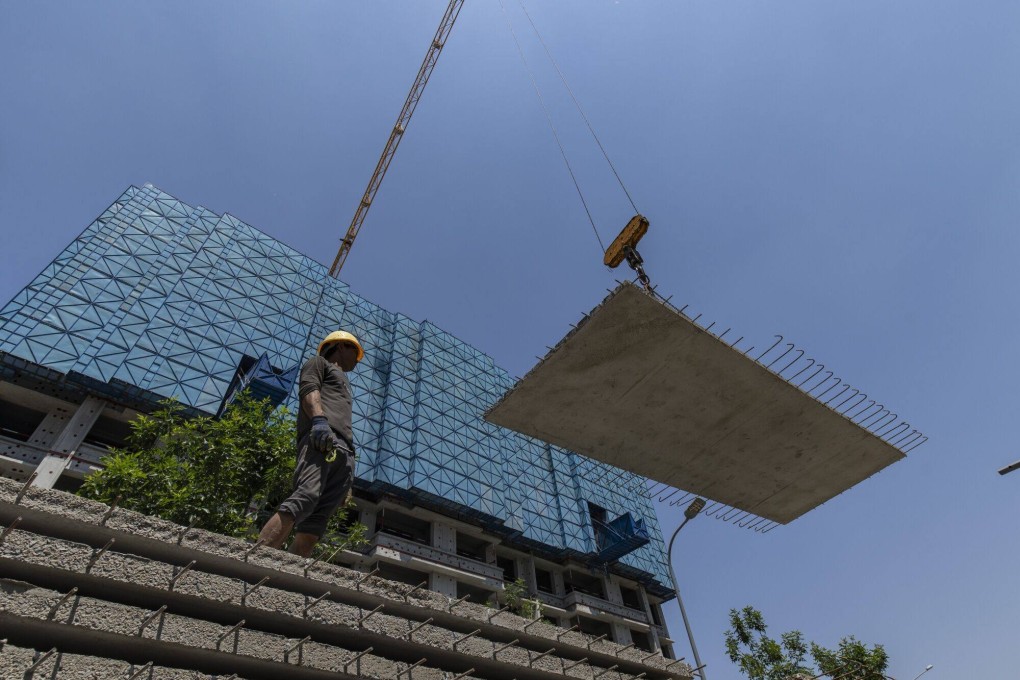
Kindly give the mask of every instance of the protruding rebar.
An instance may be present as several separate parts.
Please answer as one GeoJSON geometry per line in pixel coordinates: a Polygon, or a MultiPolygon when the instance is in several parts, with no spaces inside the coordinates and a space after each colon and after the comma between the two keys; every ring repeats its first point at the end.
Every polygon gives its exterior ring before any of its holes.
{"type": "Polygon", "coordinates": [[[228,637],[238,632],[245,624],[245,620],[243,619],[222,634],[217,638],[216,649],[218,649],[224,640],[228,637]]]}
{"type": "MultiPolygon", "coordinates": [[[[321,595],[303,608],[303,616],[307,617],[308,613],[310,610],[332,594],[331,591],[327,591],[321,595]]],[[[380,609],[382,606],[380,604],[380,609]]]]}
{"type": "Polygon", "coordinates": [[[500,647],[495,649],[493,652],[493,659],[498,655],[498,653],[507,649],[514,646],[519,643],[519,639],[515,639],[508,643],[507,643],[500,647]]]}
{"type": "Polygon", "coordinates": [[[74,587],[61,597],[50,609],[47,616],[47,620],[53,620],[57,612],[67,601],[67,600],[76,595],[78,591],[78,587],[74,587]]]}
{"type": "Polygon", "coordinates": [[[466,595],[466,596],[459,598],[455,600],[451,600],[448,606],[448,612],[452,614],[452,608],[466,601],[471,595],[466,595]]]}
{"type": "Polygon", "coordinates": [[[777,338],[776,342],[770,347],[759,355],[755,361],[760,361],[762,357],[763,357],[770,352],[783,341],[783,335],[774,335],[773,337],[777,338]]]}
{"type": "Polygon", "coordinates": [[[371,577],[379,573],[379,568],[377,567],[370,572],[359,578],[355,585],[357,590],[360,590],[361,584],[371,577]]]}
{"type": "Polygon", "coordinates": [[[15,500],[15,505],[19,505],[34,481],[38,475],[38,471],[33,471],[28,478],[17,494],[15,500]]]}
{"type": "Polygon", "coordinates": [[[306,578],[308,577],[309,570],[319,562],[322,558],[325,553],[323,552],[317,556],[311,559],[306,564],[303,569],[303,573],[306,578]]]}
{"type": "Polygon", "coordinates": [[[57,648],[55,647],[44,653],[30,665],[26,671],[26,675],[30,677],[39,666],[52,655],[57,652],[57,648]]]}
{"type": "Polygon", "coordinates": [[[464,678],[474,672],[475,672],[475,668],[471,668],[466,671],[462,673],[457,675],[450,680],[460,680],[464,678]]]}
{"type": "Polygon", "coordinates": [[[577,666],[588,661],[588,657],[583,657],[583,658],[572,663],[568,665],[566,663],[564,666],[564,672],[577,666]]]}
{"type": "Polygon", "coordinates": [[[126,680],[135,680],[141,677],[146,671],[151,670],[154,664],[151,660],[143,666],[138,670],[131,674],[126,680]]]}
{"type": "Polygon", "coordinates": [[[188,532],[196,527],[198,522],[198,518],[194,518],[188,526],[181,529],[178,536],[177,543],[179,545],[181,545],[185,536],[188,532]]]}
{"type": "Polygon", "coordinates": [[[245,550],[244,555],[244,561],[247,562],[250,556],[260,547],[265,543],[264,539],[259,538],[255,543],[245,550]]]}
{"type": "Polygon", "coordinates": [[[104,515],[101,519],[99,523],[100,526],[105,526],[107,521],[111,518],[114,512],[117,508],[122,496],[118,495],[113,500],[108,509],[104,515]]]}
{"type": "Polygon", "coordinates": [[[501,613],[508,611],[511,607],[508,605],[496,610],[488,616],[488,622],[492,623],[491,622],[493,618],[501,613]]]}
{"type": "Polygon", "coordinates": [[[525,625],[523,628],[524,631],[528,631],[529,628],[534,625],[543,621],[543,618],[539,617],[525,625]]]}
{"type": "Polygon", "coordinates": [[[20,524],[23,519],[21,516],[17,516],[11,524],[3,530],[0,534],[0,544],[1,546],[9,534],[20,524]]]}
{"type": "Polygon", "coordinates": [[[111,538],[103,547],[93,552],[93,554],[90,558],[85,570],[88,574],[101,557],[115,544],[115,539],[111,538]]]}
{"type": "MultiPolygon", "coordinates": [[[[311,636],[309,635],[297,642],[289,648],[285,649],[284,654],[284,663],[289,663],[290,654],[296,650],[300,650],[304,644],[310,640],[311,636]]],[[[299,658],[297,665],[301,666],[301,659],[299,658]]]]}
{"type": "Polygon", "coordinates": [[[609,634],[603,634],[591,640],[587,643],[587,647],[590,652],[591,646],[595,643],[605,639],[609,634]]]}
{"type": "Polygon", "coordinates": [[[163,605],[143,620],[138,630],[137,636],[141,637],[143,635],[144,631],[155,619],[163,614],[166,610],[168,606],[163,605]]]}
{"type": "Polygon", "coordinates": [[[373,647],[369,647],[363,651],[358,653],[351,659],[344,663],[344,667],[345,673],[349,665],[358,661],[364,656],[372,652],[374,648],[373,647]]]}
{"type": "Polygon", "coordinates": [[[412,638],[413,634],[425,626],[431,623],[434,619],[431,617],[413,627],[409,630],[408,635],[409,642],[412,638]]]}
{"type": "Polygon", "coordinates": [[[535,661],[545,657],[555,652],[557,648],[550,648],[550,649],[537,655],[537,656],[530,658],[529,662],[529,666],[533,665],[535,661]]]}
{"type": "Polygon", "coordinates": [[[455,649],[458,644],[465,641],[470,638],[480,633],[482,629],[477,629],[473,631],[460,637],[453,641],[451,646],[455,649]]]}
{"type": "Polygon", "coordinates": [[[627,645],[616,650],[615,655],[616,656],[618,657],[622,652],[632,648],[636,647],[636,643],[631,642],[627,645]]]}
{"type": "Polygon", "coordinates": [[[244,590],[242,594],[241,601],[241,605],[245,607],[247,598],[258,589],[269,581],[270,577],[267,576],[263,578],[258,582],[250,588],[246,588],[247,584],[244,584],[244,590]]]}
{"type": "Polygon", "coordinates": [[[381,604],[363,616],[359,618],[358,623],[360,627],[371,617],[383,609],[385,605],[381,604]]]}
{"type": "Polygon", "coordinates": [[[420,589],[426,588],[428,584],[428,580],[426,580],[421,583],[415,586],[408,592],[404,594],[404,600],[406,604],[412,595],[420,589]]]}
{"type": "Polygon", "coordinates": [[[180,571],[171,578],[168,588],[168,590],[172,591],[178,580],[190,571],[196,564],[196,560],[191,560],[187,565],[183,567],[180,571]]]}
{"type": "Polygon", "coordinates": [[[559,641],[562,636],[570,632],[579,630],[579,625],[575,625],[570,628],[564,630],[557,634],[557,641],[559,641]]]}
{"type": "Polygon", "coordinates": [[[410,673],[413,669],[423,664],[427,661],[427,658],[423,658],[413,664],[412,664],[405,669],[397,672],[397,678],[399,678],[402,674],[406,673],[410,673]]]}

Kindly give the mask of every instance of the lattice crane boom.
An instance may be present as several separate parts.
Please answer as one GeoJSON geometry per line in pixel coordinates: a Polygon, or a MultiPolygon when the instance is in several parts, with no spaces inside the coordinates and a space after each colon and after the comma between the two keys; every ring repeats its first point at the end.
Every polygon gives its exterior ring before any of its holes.
{"type": "Polygon", "coordinates": [[[439,26],[405,102],[359,204],[346,234],[342,240],[337,254],[329,271],[330,276],[337,277],[345,261],[362,226],[405,131],[426,86],[456,19],[465,0],[450,0],[439,26]]]}

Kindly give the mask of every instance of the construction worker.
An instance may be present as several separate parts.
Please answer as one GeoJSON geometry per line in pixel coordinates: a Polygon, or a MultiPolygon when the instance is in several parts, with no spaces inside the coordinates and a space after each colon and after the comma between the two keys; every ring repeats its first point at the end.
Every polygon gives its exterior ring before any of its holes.
{"type": "Polygon", "coordinates": [[[294,528],[296,534],[289,548],[290,552],[308,558],[325,531],[328,520],[351,492],[354,474],[354,446],[352,428],[352,393],[347,375],[364,357],[364,351],[356,336],[339,329],[327,335],[318,346],[317,354],[304,365],[300,373],[299,388],[300,406],[297,421],[297,460],[294,476],[294,490],[265,525],[260,534],[260,540],[269,547],[280,548],[294,528]]]}

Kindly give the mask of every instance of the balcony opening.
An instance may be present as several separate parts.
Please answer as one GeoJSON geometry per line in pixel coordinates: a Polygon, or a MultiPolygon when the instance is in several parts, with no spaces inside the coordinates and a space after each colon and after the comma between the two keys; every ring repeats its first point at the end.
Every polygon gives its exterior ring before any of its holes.
{"type": "Polygon", "coordinates": [[[555,595],[555,590],[553,576],[552,572],[535,567],[536,587],[538,591],[546,594],[555,595]]]}
{"type": "Polygon", "coordinates": [[[567,593],[578,592],[596,597],[601,599],[605,599],[605,593],[602,579],[599,577],[571,570],[568,570],[564,575],[564,582],[567,593]]]}
{"type": "Polygon", "coordinates": [[[660,605],[655,603],[650,603],[649,608],[651,615],[652,620],[655,625],[659,626],[663,625],[660,605]]]}
{"type": "Polygon", "coordinates": [[[489,543],[481,538],[467,534],[456,532],[456,551],[458,556],[482,562],[486,562],[486,549],[489,543]]]}
{"type": "Polygon", "coordinates": [[[610,624],[606,622],[581,616],[577,616],[572,620],[572,625],[578,625],[580,632],[595,636],[607,635],[607,639],[612,639],[612,628],[610,624]]]}
{"type": "Polygon", "coordinates": [[[637,649],[647,652],[653,651],[650,636],[645,632],[633,629],[630,630],[632,641],[637,649]]]}
{"type": "Polygon", "coordinates": [[[661,650],[663,657],[671,660],[676,658],[671,644],[661,643],[661,650]]]}
{"type": "Polygon", "coordinates": [[[430,522],[384,508],[377,514],[376,532],[384,533],[425,545],[430,545],[430,532],[431,526],[430,522]]]}
{"type": "Polygon", "coordinates": [[[0,434],[7,438],[22,442],[27,442],[38,427],[43,421],[47,414],[6,400],[0,400],[0,434]]]}
{"type": "Polygon", "coordinates": [[[485,605],[495,596],[494,592],[489,590],[463,583],[458,581],[457,584],[457,599],[467,597],[467,601],[477,604],[485,605]]]}
{"type": "Polygon", "coordinates": [[[620,590],[621,595],[624,606],[640,611],[644,611],[641,604],[640,595],[637,589],[621,585],[620,590]]]}
{"type": "Polygon", "coordinates": [[[510,557],[508,557],[497,555],[496,560],[497,565],[503,572],[503,578],[504,582],[511,583],[517,579],[517,569],[516,560],[510,557]]]}

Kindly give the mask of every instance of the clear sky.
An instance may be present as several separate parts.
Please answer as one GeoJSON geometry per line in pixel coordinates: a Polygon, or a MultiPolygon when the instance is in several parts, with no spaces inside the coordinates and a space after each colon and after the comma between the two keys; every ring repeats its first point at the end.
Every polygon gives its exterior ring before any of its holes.
{"type": "MultiPolygon", "coordinates": [[[[1017,678],[1020,473],[999,478],[996,468],[1020,458],[1016,295],[1020,254],[1020,3],[1008,0],[528,0],[528,6],[651,227],[641,249],[658,289],[760,345],[780,332],[932,437],[910,457],[786,527],[761,535],[700,517],[678,538],[677,570],[710,679],[739,677],[722,650],[728,609],[751,603],[762,610],[776,633],[793,628],[830,647],[846,634],[887,645],[895,678],[909,680],[933,662],[928,678],[1017,678]]],[[[151,182],[186,202],[235,215],[326,264],[330,263],[444,8],[446,0],[141,2],[0,0],[0,300],[7,301],[128,185],[151,182]]],[[[523,375],[622,274],[607,271],[496,0],[468,0],[343,275],[357,292],[387,308],[432,321],[488,353],[515,375],[523,375]]],[[[611,239],[632,213],[513,0],[505,0],[605,239],[611,239]]],[[[664,530],[675,528],[680,508],[661,512],[664,530]]],[[[682,624],[667,610],[676,639],[684,641],[682,624]]]]}

